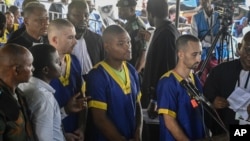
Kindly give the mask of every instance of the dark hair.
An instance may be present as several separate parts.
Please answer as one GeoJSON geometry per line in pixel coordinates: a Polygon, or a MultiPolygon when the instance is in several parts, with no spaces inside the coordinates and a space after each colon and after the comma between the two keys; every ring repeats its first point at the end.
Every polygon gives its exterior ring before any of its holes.
{"type": "Polygon", "coordinates": [[[33,46],[29,49],[31,53],[32,54],[34,59],[33,61],[33,65],[35,69],[33,73],[34,76],[39,76],[37,75],[41,74],[43,68],[50,65],[51,64],[52,54],[56,52],[56,49],[52,46],[48,44],[41,44],[33,46]]]}
{"type": "Polygon", "coordinates": [[[186,35],[181,35],[176,41],[176,45],[177,51],[178,51],[187,45],[188,41],[199,42],[200,40],[196,37],[190,34],[184,34],[186,35]]]}
{"type": "Polygon", "coordinates": [[[169,14],[173,14],[176,13],[176,6],[174,5],[170,7],[169,10],[169,14]]]}
{"type": "Polygon", "coordinates": [[[83,8],[87,9],[88,7],[88,5],[86,1],[84,0],[85,1],[81,0],[75,0],[71,2],[68,6],[68,12],[72,12],[70,11],[74,8],[78,8],[82,9],[83,8]]]}
{"type": "Polygon", "coordinates": [[[167,17],[168,15],[168,5],[167,0],[148,0],[147,5],[147,9],[148,13],[151,13],[153,17],[156,17],[162,19],[167,17]]]}
{"type": "Polygon", "coordinates": [[[122,33],[126,33],[127,32],[124,28],[119,25],[111,25],[109,26],[105,29],[103,33],[102,38],[104,42],[110,40],[110,35],[113,35],[114,36],[122,33]]]}
{"type": "Polygon", "coordinates": [[[14,5],[13,5],[9,7],[8,11],[12,12],[14,15],[17,10],[18,12],[18,7],[14,5]]]}
{"type": "Polygon", "coordinates": [[[4,31],[6,24],[6,19],[5,15],[1,12],[0,13],[0,37],[2,37],[4,33],[4,31]]]}

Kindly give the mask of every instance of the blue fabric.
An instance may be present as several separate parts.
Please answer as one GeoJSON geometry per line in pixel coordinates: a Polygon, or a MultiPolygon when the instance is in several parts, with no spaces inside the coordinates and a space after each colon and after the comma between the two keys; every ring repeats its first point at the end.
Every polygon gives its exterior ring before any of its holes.
{"type": "MultiPolygon", "coordinates": [[[[136,127],[136,117],[135,119],[137,97],[140,92],[139,83],[139,79],[136,70],[129,64],[125,65],[128,67],[130,81],[131,93],[125,94],[123,90],[113,78],[105,69],[102,65],[98,65],[97,67],[91,70],[87,76],[86,83],[86,87],[87,93],[91,96],[91,100],[100,102],[106,104],[107,108],[103,107],[106,111],[108,117],[113,124],[121,135],[123,136],[128,140],[134,138],[135,131],[136,127]]],[[[100,131],[95,126],[92,132],[91,130],[91,137],[93,141],[108,141],[100,131]]]]}
{"type": "MultiPolygon", "coordinates": [[[[205,137],[204,126],[203,127],[202,116],[202,111],[200,106],[193,108],[190,101],[191,100],[184,87],[182,87],[173,74],[169,74],[171,75],[168,77],[163,77],[163,78],[159,80],[159,82],[157,86],[157,98],[158,107],[159,109],[170,110],[176,113],[176,119],[179,124],[183,130],[184,132],[190,140],[195,140],[200,139],[205,137]]],[[[175,141],[175,140],[169,130],[166,128],[163,116],[163,114],[159,114],[160,126],[160,141],[175,141]]],[[[197,77],[195,77],[195,80],[197,88],[201,91],[201,85],[197,77]]]]}
{"type": "MultiPolygon", "coordinates": [[[[198,32],[197,30],[198,34],[198,38],[200,39],[208,32],[209,28],[209,26],[207,22],[207,19],[205,19],[204,11],[202,9],[200,12],[195,15],[194,16],[197,26],[198,32]]],[[[220,27],[220,20],[218,19],[219,13],[215,12],[213,14],[214,16],[213,23],[215,23],[214,28],[213,26],[212,32],[213,36],[216,36],[218,34],[220,27]]],[[[210,35],[211,36],[209,32],[207,35],[210,35]]]]}
{"type": "MultiPolygon", "coordinates": [[[[70,98],[79,92],[80,92],[82,87],[83,81],[81,73],[81,68],[78,60],[77,59],[74,55],[70,55],[71,60],[70,67],[70,74],[68,80],[69,80],[69,84],[65,86],[62,83],[59,79],[55,79],[51,81],[50,85],[56,90],[55,95],[54,95],[60,107],[61,108],[65,106],[68,102],[70,98]]],[[[72,113],[65,118],[62,121],[65,132],[69,132],[71,133],[75,131],[79,127],[78,122],[78,114],[76,113],[72,113]]]]}

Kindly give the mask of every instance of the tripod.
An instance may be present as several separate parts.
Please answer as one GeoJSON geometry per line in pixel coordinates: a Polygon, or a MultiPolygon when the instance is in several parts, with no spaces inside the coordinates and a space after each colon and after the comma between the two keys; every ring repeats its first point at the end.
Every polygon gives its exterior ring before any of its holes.
{"type": "MultiPolygon", "coordinates": [[[[210,47],[208,52],[207,53],[206,58],[203,62],[201,66],[199,71],[197,73],[199,77],[201,77],[208,62],[214,50],[215,48],[216,50],[216,45],[219,39],[220,39],[218,54],[218,64],[219,64],[224,61],[224,42],[226,39],[227,50],[225,51],[229,52],[227,54],[227,60],[228,62],[230,58],[229,51],[229,45],[231,45],[232,57],[234,60],[234,50],[232,44],[233,44],[232,37],[228,32],[228,26],[224,26],[224,24],[221,29],[220,29],[218,33],[215,37],[214,41],[212,43],[211,47],[210,47]]],[[[208,33],[210,31],[209,29],[208,33]]]]}

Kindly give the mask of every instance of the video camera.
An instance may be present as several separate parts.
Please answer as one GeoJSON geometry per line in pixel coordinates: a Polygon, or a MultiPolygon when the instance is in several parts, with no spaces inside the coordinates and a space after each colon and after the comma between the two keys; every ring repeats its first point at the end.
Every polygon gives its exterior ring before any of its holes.
{"type": "Polygon", "coordinates": [[[213,0],[212,4],[214,5],[214,10],[220,14],[221,21],[221,25],[224,26],[228,26],[232,24],[233,22],[233,18],[234,14],[239,14],[239,9],[238,5],[244,5],[245,0],[213,0]]]}

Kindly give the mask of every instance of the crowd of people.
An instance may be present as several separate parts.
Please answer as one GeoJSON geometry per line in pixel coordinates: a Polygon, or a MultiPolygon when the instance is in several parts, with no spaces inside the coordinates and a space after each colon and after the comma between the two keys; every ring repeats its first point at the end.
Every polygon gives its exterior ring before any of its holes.
{"type": "MultiPolygon", "coordinates": [[[[116,5],[118,9],[120,19],[126,22],[118,22],[105,27],[100,16],[91,0],[74,0],[70,2],[63,0],[58,3],[52,3],[48,11],[42,3],[36,0],[23,0],[22,5],[22,16],[17,5],[11,5],[5,13],[0,13],[0,141],[122,141],[138,141],[151,140],[143,138],[145,116],[159,121],[158,130],[149,132],[148,134],[157,134],[158,138],[152,140],[173,141],[178,140],[183,141],[219,138],[221,140],[229,140],[229,133],[230,125],[242,125],[249,124],[250,106],[250,83],[248,83],[250,76],[250,32],[244,33],[242,41],[237,45],[237,59],[220,63],[219,59],[225,57],[221,50],[224,46],[224,40],[213,49],[212,44],[222,28],[219,19],[219,13],[213,11],[211,0],[200,0],[200,9],[192,16],[190,33],[182,34],[175,25],[175,15],[176,7],[170,5],[164,0],[147,0],[147,6],[144,10],[148,18],[142,20],[140,16],[136,15],[137,0],[118,0],[116,5]],[[210,59],[203,72],[199,72],[200,68],[208,57],[210,59]],[[50,18],[53,12],[62,13],[56,17],[50,18]],[[143,114],[143,108],[148,111],[143,114]],[[145,21],[150,25],[149,29],[145,21]],[[209,54],[211,48],[214,50],[209,54]]],[[[180,17],[178,22],[188,23],[187,18],[180,17]]],[[[225,44],[226,49],[229,44],[225,44]]]]}

